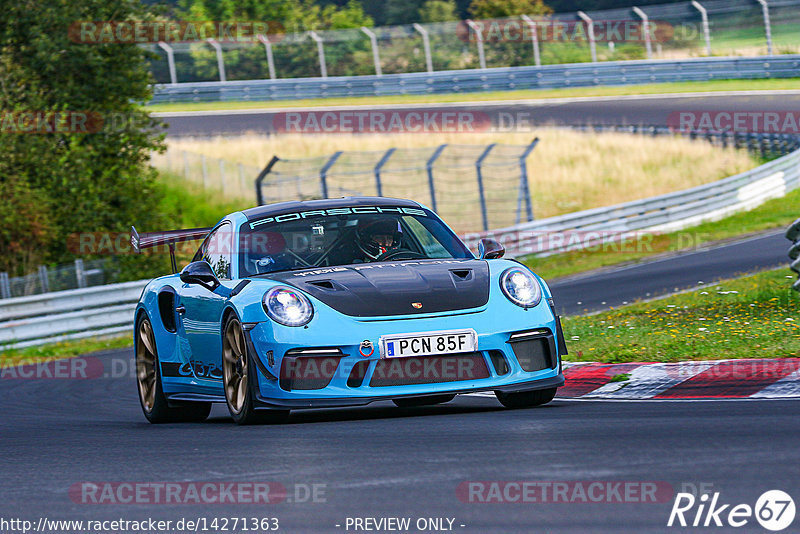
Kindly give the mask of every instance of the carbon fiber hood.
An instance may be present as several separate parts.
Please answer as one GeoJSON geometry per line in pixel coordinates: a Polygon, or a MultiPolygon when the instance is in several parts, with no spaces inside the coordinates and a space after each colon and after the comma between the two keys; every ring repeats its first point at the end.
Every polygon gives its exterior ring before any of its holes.
{"type": "Polygon", "coordinates": [[[432,313],[480,307],[489,301],[489,271],[487,262],[479,260],[416,260],[414,261],[385,262],[285,272],[270,274],[269,278],[294,286],[313,296],[339,312],[348,316],[365,317],[420,314],[432,313]]]}

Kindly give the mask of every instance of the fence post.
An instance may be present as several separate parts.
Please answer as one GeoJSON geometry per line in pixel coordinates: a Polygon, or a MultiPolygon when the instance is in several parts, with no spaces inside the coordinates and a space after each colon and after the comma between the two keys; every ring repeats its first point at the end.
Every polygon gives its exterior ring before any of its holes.
{"type": "Polygon", "coordinates": [[[519,211],[520,213],[520,205],[524,199],[527,222],[534,220],[529,185],[528,181],[527,164],[526,159],[538,144],[539,140],[537,136],[525,150],[519,159],[521,175],[520,184],[520,197],[518,201],[518,210],[517,223],[520,223],[519,211]]]}
{"type": "Polygon", "coordinates": [[[221,187],[223,195],[225,194],[226,190],[226,186],[225,181],[226,183],[225,170],[225,164],[223,159],[219,157],[219,165],[220,175],[221,187]]]}
{"type": "Polygon", "coordinates": [[[370,39],[371,43],[375,73],[377,76],[381,76],[382,74],[377,38],[374,32],[372,32],[369,28],[361,26],[361,31],[367,35],[370,39]]]}
{"type": "Polygon", "coordinates": [[[640,17],[643,22],[643,30],[645,41],[647,56],[648,60],[652,58],[652,46],[650,32],[650,28],[649,19],[645,12],[638,7],[634,6],[632,9],[636,15],[640,17]]]}
{"type": "Polygon", "coordinates": [[[541,66],[540,52],[539,48],[538,35],[538,29],[536,23],[527,15],[522,15],[521,17],[523,21],[527,24],[531,31],[532,44],[535,64],[537,66],[541,66]]]}
{"type": "Polygon", "coordinates": [[[576,15],[585,22],[587,26],[587,36],[589,40],[592,60],[593,64],[597,62],[597,58],[596,45],[593,25],[593,21],[587,14],[582,11],[578,11],[576,15]]]}
{"type": "Polygon", "coordinates": [[[217,41],[212,38],[208,38],[207,42],[215,49],[218,67],[219,74],[219,78],[221,82],[226,82],[226,74],[224,62],[221,45],[217,41]]]}
{"type": "Polygon", "coordinates": [[[482,174],[482,166],[483,162],[490,152],[497,144],[493,143],[488,145],[475,163],[480,200],[483,225],[483,230],[488,232],[488,218],[486,202],[482,174]]]}
{"type": "Polygon", "coordinates": [[[276,156],[274,154],[272,158],[262,170],[257,177],[255,181],[256,195],[257,205],[264,205],[264,198],[262,188],[262,184],[264,179],[271,171],[273,167],[280,159],[276,156]]]}
{"type": "Polygon", "coordinates": [[[271,43],[266,35],[260,34],[256,37],[263,43],[265,47],[269,74],[271,79],[276,79],[274,61],[271,43]]]}
{"type": "Polygon", "coordinates": [[[158,41],[158,46],[166,52],[167,56],[168,68],[170,76],[171,84],[177,84],[177,80],[175,63],[174,58],[174,51],[171,46],[166,43],[162,41],[158,41]]]}
{"type": "Polygon", "coordinates": [[[86,288],[86,282],[84,268],[83,259],[75,259],[75,271],[77,284],[78,288],[86,288]]]}
{"type": "Polygon", "coordinates": [[[47,267],[41,264],[38,268],[38,273],[40,281],[40,285],[43,293],[49,292],[49,281],[47,267]]]}
{"type": "Polygon", "coordinates": [[[702,21],[702,26],[706,45],[707,55],[711,56],[712,52],[710,38],[710,33],[708,20],[707,11],[697,0],[692,0],[691,2],[692,6],[700,12],[702,21]]]}
{"type": "Polygon", "coordinates": [[[318,51],[318,55],[320,67],[321,77],[327,78],[327,70],[324,49],[323,40],[315,31],[311,30],[309,34],[314,41],[316,42],[318,51]]]}
{"type": "Polygon", "coordinates": [[[466,19],[465,23],[466,22],[476,35],[476,41],[478,50],[480,67],[482,69],[486,69],[486,65],[484,49],[484,44],[482,32],[478,26],[474,21],[470,19],[466,19]]]}
{"type": "Polygon", "coordinates": [[[331,167],[335,164],[336,160],[340,157],[343,152],[341,151],[336,151],[331,157],[323,167],[320,171],[320,182],[322,195],[325,199],[329,198],[328,188],[327,181],[327,174],[331,167]]]}
{"type": "Polygon", "coordinates": [[[431,157],[426,161],[426,169],[428,178],[431,201],[431,208],[435,213],[437,209],[433,170],[433,166],[435,162],[447,146],[447,144],[442,144],[436,149],[431,157]]]}
{"type": "Polygon", "coordinates": [[[773,46],[771,32],[771,26],[769,12],[769,8],[767,0],[757,0],[762,7],[763,18],[764,20],[765,34],[767,43],[768,55],[773,55],[773,46]]]}
{"type": "Polygon", "coordinates": [[[11,298],[10,280],[7,272],[0,272],[0,298],[11,298]]]}
{"type": "Polygon", "coordinates": [[[429,35],[426,29],[418,23],[414,23],[413,26],[416,31],[420,33],[423,39],[423,47],[426,60],[427,72],[432,73],[433,71],[432,59],[430,47],[429,35]]]}
{"type": "Polygon", "coordinates": [[[203,178],[203,182],[204,188],[208,189],[208,172],[206,158],[205,154],[201,154],[202,174],[203,178]]]}
{"type": "Polygon", "coordinates": [[[244,193],[244,192],[246,188],[246,184],[244,174],[244,170],[243,165],[240,161],[238,164],[239,183],[239,187],[240,193],[244,193]]]}
{"type": "Polygon", "coordinates": [[[374,172],[376,183],[376,192],[379,197],[383,196],[382,191],[382,185],[381,181],[380,172],[382,168],[388,161],[392,154],[397,150],[393,147],[388,149],[374,168],[374,172]]]}

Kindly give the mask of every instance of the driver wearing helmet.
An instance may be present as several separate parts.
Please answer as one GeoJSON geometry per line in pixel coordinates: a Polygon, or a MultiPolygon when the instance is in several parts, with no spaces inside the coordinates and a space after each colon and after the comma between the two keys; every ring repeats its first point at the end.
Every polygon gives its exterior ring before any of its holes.
{"type": "Polygon", "coordinates": [[[356,236],[356,241],[358,248],[364,255],[364,261],[375,261],[380,257],[390,252],[398,250],[401,248],[403,234],[402,228],[398,220],[394,218],[383,218],[379,219],[368,219],[360,221],[357,227],[356,236]]]}

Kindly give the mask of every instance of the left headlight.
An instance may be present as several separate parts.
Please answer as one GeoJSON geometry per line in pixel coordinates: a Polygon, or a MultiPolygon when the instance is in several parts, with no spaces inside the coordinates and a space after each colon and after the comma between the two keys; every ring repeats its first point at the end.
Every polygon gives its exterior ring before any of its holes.
{"type": "Polygon", "coordinates": [[[505,296],[513,303],[524,308],[534,307],[541,301],[542,295],[541,287],[537,279],[530,272],[525,269],[516,267],[512,267],[504,271],[500,278],[500,286],[505,296]]]}
{"type": "Polygon", "coordinates": [[[307,324],[313,316],[313,307],[310,301],[301,293],[293,289],[286,287],[274,287],[267,292],[263,298],[263,305],[266,312],[270,318],[277,322],[286,326],[298,327],[307,324]]]}

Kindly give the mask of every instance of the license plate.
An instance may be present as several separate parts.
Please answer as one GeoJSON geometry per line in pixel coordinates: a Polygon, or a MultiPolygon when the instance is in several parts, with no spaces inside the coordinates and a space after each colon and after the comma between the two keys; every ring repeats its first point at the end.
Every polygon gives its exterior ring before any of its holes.
{"type": "Polygon", "coordinates": [[[461,330],[392,335],[382,336],[379,341],[381,358],[408,357],[473,352],[477,351],[477,333],[472,329],[461,330]]]}

